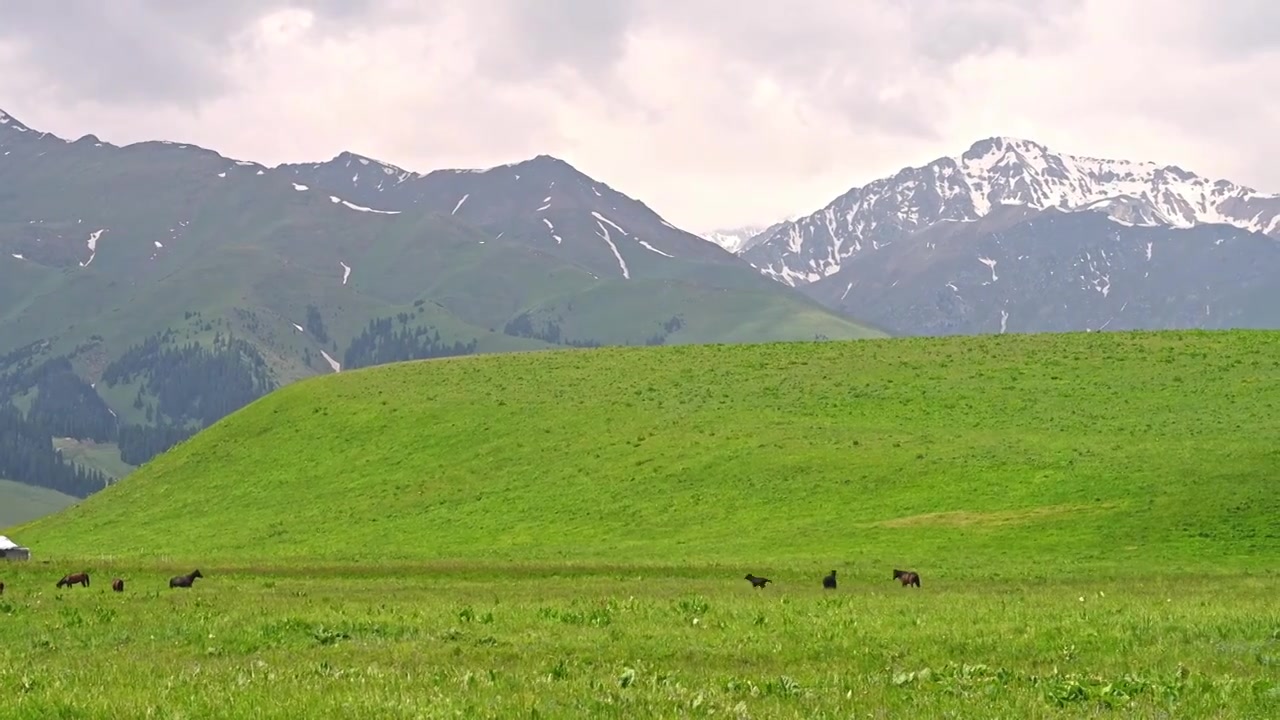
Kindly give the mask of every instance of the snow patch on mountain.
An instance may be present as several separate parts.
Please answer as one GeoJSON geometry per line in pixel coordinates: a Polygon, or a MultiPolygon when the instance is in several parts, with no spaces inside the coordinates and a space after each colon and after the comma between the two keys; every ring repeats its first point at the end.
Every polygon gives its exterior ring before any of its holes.
{"type": "Polygon", "coordinates": [[[663,251],[658,249],[649,243],[643,240],[636,241],[643,247],[655,253],[669,258],[673,258],[674,256],[663,251]]]}
{"type": "Polygon", "coordinates": [[[335,196],[330,196],[330,202],[337,204],[341,204],[351,209],[366,213],[370,213],[390,215],[398,215],[402,211],[397,211],[379,210],[355,204],[335,196]]]}
{"type": "Polygon", "coordinates": [[[992,274],[992,278],[991,282],[995,283],[998,279],[995,268],[998,263],[996,260],[985,257],[979,257],[978,261],[990,268],[992,274]]]}
{"type": "MultiPolygon", "coordinates": [[[[598,214],[594,213],[598,219],[597,224],[599,228],[599,235],[604,240],[611,250],[618,262],[624,279],[630,279],[630,275],[629,270],[617,247],[612,240],[609,232],[601,218],[598,214]]],[[[614,225],[615,229],[618,226],[614,225]]]]}
{"type": "Polygon", "coordinates": [[[91,233],[87,241],[87,246],[90,252],[90,256],[88,260],[80,263],[80,267],[87,267],[93,260],[96,256],[96,250],[97,244],[105,229],[100,229],[91,233]]]}
{"type": "Polygon", "coordinates": [[[562,238],[555,233],[555,227],[550,219],[544,217],[540,219],[547,227],[557,244],[562,244],[562,238]]]}
{"type": "Polygon", "coordinates": [[[607,223],[621,234],[625,236],[629,234],[617,224],[606,217],[595,211],[591,211],[591,215],[599,222],[607,223]]]}

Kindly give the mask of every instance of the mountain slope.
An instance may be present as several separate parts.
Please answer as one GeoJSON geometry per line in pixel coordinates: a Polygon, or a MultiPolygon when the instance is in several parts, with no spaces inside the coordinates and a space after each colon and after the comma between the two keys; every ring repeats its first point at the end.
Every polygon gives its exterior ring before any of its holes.
{"type": "Polygon", "coordinates": [[[886,328],[911,328],[914,334],[964,334],[998,332],[1064,332],[1085,330],[1274,328],[1280,326],[1275,280],[1280,274],[1280,244],[1264,236],[1219,224],[1183,229],[1144,227],[1122,228],[1100,215],[1051,211],[992,233],[971,225],[947,223],[849,259],[838,273],[806,286],[805,290],[829,306],[861,311],[886,328]]]}
{"type": "Polygon", "coordinates": [[[915,558],[949,576],[1062,567],[1122,569],[1140,561],[1212,569],[1262,562],[1278,540],[1273,475],[1280,395],[1280,333],[1196,332],[905,339],[883,342],[621,348],[464,358],[400,364],[305,380],[263,398],[74,508],[6,533],[49,558],[163,558],[178,562],[248,564],[279,561],[488,561],[812,563],[814,558],[915,558]],[[1044,563],[1045,557],[1071,557],[1072,563],[1044,563]],[[1007,554],[1014,539],[1025,554],[1007,554]]]}
{"type": "MultiPolygon", "coordinates": [[[[347,153],[328,163],[275,169],[178,142],[147,142],[119,147],[90,136],[72,142],[36,131],[5,114],[0,129],[0,402],[40,416],[40,434],[120,444],[123,462],[134,465],[265,392],[307,376],[399,360],[568,346],[874,337],[881,333],[837,315],[806,296],[767,280],[738,257],[666,223],[649,208],[545,155],[489,172],[438,171],[424,176],[376,165],[383,188],[368,187],[345,168],[374,163],[347,153]]],[[[32,441],[25,450],[52,469],[49,443],[32,441]]],[[[64,481],[80,489],[93,483],[68,477],[64,481]]]]}
{"type": "Polygon", "coordinates": [[[45,488],[0,479],[0,529],[28,522],[63,509],[77,502],[76,498],[45,488]]]}
{"type": "Polygon", "coordinates": [[[1159,266],[1145,268],[1160,274],[1129,298],[1128,327],[1219,327],[1238,318],[1243,327],[1280,327],[1280,292],[1259,281],[1256,273],[1238,277],[1235,269],[1274,267],[1275,238],[1280,238],[1280,195],[1268,195],[1227,181],[1206,179],[1176,167],[1063,155],[1032,141],[989,137],[959,156],[939,159],[849,191],[818,212],[754,237],[742,256],[766,274],[787,285],[801,287],[830,307],[850,310],[901,334],[995,331],[990,319],[1014,303],[1023,331],[1095,329],[1119,310],[1092,310],[1066,279],[1077,275],[1074,265],[1121,246],[1166,248],[1159,266]],[[1009,267],[1022,255],[1062,259],[1029,266],[1022,277],[1028,291],[965,300],[982,319],[975,323],[918,309],[938,303],[950,284],[973,273],[971,266],[982,256],[1009,267]],[[1198,319],[1184,309],[1197,296],[1230,298],[1215,321],[1198,319]],[[1011,237],[1020,250],[1013,256],[995,257],[991,248],[1011,237]],[[1054,232],[1052,228],[1070,226],[1072,233],[1054,232]]]}

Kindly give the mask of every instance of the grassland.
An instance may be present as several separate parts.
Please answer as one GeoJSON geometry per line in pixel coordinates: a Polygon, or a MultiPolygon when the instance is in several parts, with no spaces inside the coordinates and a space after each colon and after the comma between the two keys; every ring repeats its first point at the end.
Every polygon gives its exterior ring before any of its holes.
{"type": "Polygon", "coordinates": [[[899,588],[884,575],[846,580],[837,591],[822,591],[815,577],[784,576],[764,591],[753,591],[741,578],[687,567],[640,570],[627,566],[580,568],[578,572],[516,565],[491,570],[354,568],[312,575],[297,567],[232,573],[201,567],[207,577],[189,591],[165,589],[166,574],[154,568],[99,567],[90,588],[53,589],[59,570],[32,565],[4,569],[10,589],[0,601],[0,687],[6,689],[5,718],[108,717],[294,718],[298,717],[649,718],[1021,717],[1265,718],[1280,710],[1280,625],[1273,578],[1197,579],[1147,576],[1121,581],[936,581],[927,576],[921,590],[899,588]],[[115,573],[128,580],[123,596],[106,589],[115,573]]]}
{"type": "Polygon", "coordinates": [[[0,568],[10,588],[0,603],[0,687],[12,688],[14,717],[108,716],[122,707],[156,716],[601,717],[1275,717],[1280,709],[1280,494],[1280,332],[1186,332],[983,337],[763,345],[626,348],[463,358],[374,368],[302,381],[261,399],[72,509],[7,531],[35,552],[34,563],[0,568]],[[91,589],[54,590],[56,578],[79,568],[95,573],[91,589]],[[196,566],[207,576],[190,591],[169,591],[165,579],[196,566]],[[889,577],[894,566],[920,570],[923,588],[899,588],[889,577]],[[823,592],[818,581],[832,567],[840,572],[840,589],[823,592]],[[776,582],[756,592],[741,578],[748,571],[776,582]],[[105,589],[113,574],[130,581],[123,597],[105,589]]]}
{"type": "Polygon", "coordinates": [[[885,566],[914,564],[931,577],[988,577],[1010,573],[1072,577],[1086,571],[1128,574],[1135,565],[1210,572],[1239,569],[1273,557],[1280,535],[1276,474],[1280,458],[1280,334],[1191,332],[972,338],[591,350],[486,356],[381,367],[301,381],[263,398],[74,508],[20,530],[46,556],[145,558],[189,562],[469,560],[479,562],[751,563],[763,569],[843,567],[881,576],[885,566]]]}
{"type": "Polygon", "coordinates": [[[84,467],[99,470],[113,479],[119,479],[131,473],[135,468],[121,460],[118,445],[114,443],[100,443],[88,440],[78,440],[71,438],[53,438],[54,446],[67,461],[74,462],[84,467]]]}
{"type": "Polygon", "coordinates": [[[65,508],[77,502],[77,498],[52,490],[0,479],[0,528],[20,524],[65,508]]]}

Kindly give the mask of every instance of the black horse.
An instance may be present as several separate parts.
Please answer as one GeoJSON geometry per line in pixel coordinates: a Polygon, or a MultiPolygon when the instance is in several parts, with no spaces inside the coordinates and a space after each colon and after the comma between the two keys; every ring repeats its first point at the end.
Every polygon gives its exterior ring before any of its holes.
{"type": "Polygon", "coordinates": [[[772,581],[766,578],[754,576],[753,574],[749,573],[745,576],[745,579],[751,582],[752,586],[756,589],[762,588],[772,581]]]}
{"type": "Polygon", "coordinates": [[[58,581],[56,587],[60,588],[64,586],[70,587],[74,585],[80,585],[86,587],[90,586],[90,578],[88,572],[79,572],[81,573],[68,574],[58,581]]]}
{"type": "Polygon", "coordinates": [[[195,579],[204,577],[197,568],[191,573],[181,576],[177,576],[170,579],[169,584],[170,588],[191,588],[195,579]]]}
{"type": "Polygon", "coordinates": [[[836,570],[831,570],[829,575],[823,577],[823,587],[826,589],[836,589],[837,585],[836,578],[836,570]]]}
{"type": "Polygon", "coordinates": [[[903,587],[911,585],[917,587],[921,586],[919,575],[913,571],[906,571],[894,569],[893,574],[893,579],[898,580],[903,587]]]}

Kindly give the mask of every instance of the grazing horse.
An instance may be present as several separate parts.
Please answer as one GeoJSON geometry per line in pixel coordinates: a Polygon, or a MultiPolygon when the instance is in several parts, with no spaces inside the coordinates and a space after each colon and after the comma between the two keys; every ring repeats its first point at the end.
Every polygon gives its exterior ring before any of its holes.
{"type": "Polygon", "coordinates": [[[3,595],[5,587],[4,583],[0,581],[0,595],[3,595]]]}
{"type": "Polygon", "coordinates": [[[81,572],[67,575],[58,581],[56,587],[60,588],[64,586],[70,587],[78,584],[87,588],[90,584],[90,578],[87,572],[81,572]]]}
{"type": "Polygon", "coordinates": [[[894,569],[893,574],[893,579],[898,580],[904,588],[909,585],[913,585],[917,587],[921,586],[919,575],[913,571],[906,571],[894,569]]]}
{"type": "Polygon", "coordinates": [[[764,588],[763,587],[772,581],[766,578],[754,576],[753,574],[749,573],[745,577],[745,579],[751,582],[752,586],[756,589],[764,588]]]}
{"type": "Polygon", "coordinates": [[[124,581],[119,578],[115,578],[112,582],[111,587],[114,592],[124,592],[124,581]]]}
{"type": "Polygon", "coordinates": [[[198,569],[186,575],[173,577],[169,580],[169,588],[191,588],[195,579],[204,577],[198,569]]]}
{"type": "Polygon", "coordinates": [[[825,589],[836,589],[837,585],[836,578],[836,570],[831,570],[829,575],[825,576],[824,577],[822,582],[825,589]]]}

